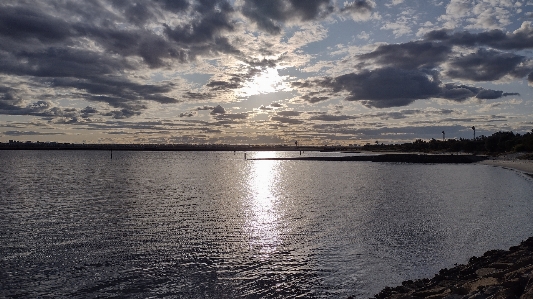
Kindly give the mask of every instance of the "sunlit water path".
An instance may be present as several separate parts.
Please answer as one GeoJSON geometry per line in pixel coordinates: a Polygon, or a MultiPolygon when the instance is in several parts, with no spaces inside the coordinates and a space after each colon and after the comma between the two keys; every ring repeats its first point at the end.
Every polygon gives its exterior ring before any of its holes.
{"type": "MultiPolygon", "coordinates": [[[[0,151],[0,297],[45,297],[94,298],[98,297],[157,298],[345,298],[353,294],[364,299],[388,285],[397,285],[403,280],[433,276],[439,269],[466,262],[469,257],[497,248],[505,249],[533,235],[533,180],[514,171],[482,165],[425,165],[361,162],[283,161],[244,161],[243,153],[223,152],[113,152],[113,159],[105,151],[0,151]]],[[[247,157],[274,156],[298,156],[298,152],[249,152],[247,157]]]]}

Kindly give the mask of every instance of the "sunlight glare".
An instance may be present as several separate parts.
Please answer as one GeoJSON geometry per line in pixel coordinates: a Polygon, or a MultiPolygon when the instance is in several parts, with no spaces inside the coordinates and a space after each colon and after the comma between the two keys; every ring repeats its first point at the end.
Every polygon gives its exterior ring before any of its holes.
{"type": "Polygon", "coordinates": [[[290,90],[289,85],[285,82],[286,76],[280,76],[276,68],[269,68],[256,75],[248,81],[244,83],[244,86],[240,88],[237,92],[237,96],[242,97],[248,97],[253,95],[264,94],[280,91],[286,90],[290,90]]]}
{"type": "Polygon", "coordinates": [[[248,187],[250,195],[249,210],[249,216],[246,225],[247,232],[250,237],[249,244],[252,249],[258,251],[261,256],[267,257],[276,250],[279,243],[279,233],[278,229],[279,215],[276,208],[277,196],[275,193],[277,187],[280,165],[279,161],[249,161],[252,163],[250,174],[248,180],[248,187]]]}

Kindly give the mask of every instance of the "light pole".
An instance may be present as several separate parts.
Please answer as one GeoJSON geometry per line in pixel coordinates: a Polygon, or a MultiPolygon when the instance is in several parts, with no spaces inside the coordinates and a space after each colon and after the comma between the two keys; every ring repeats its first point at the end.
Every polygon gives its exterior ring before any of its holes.
{"type": "Polygon", "coordinates": [[[445,141],[445,133],[446,132],[442,131],[443,137],[443,141],[445,141]]]}

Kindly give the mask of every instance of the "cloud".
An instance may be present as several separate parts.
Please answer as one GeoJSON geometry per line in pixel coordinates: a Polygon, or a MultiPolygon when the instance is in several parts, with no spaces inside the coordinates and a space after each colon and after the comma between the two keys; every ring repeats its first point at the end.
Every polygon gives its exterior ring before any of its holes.
{"type": "Polygon", "coordinates": [[[205,105],[201,107],[197,107],[196,109],[197,111],[201,111],[212,110],[216,108],[212,106],[207,106],[205,105]]]}
{"type": "Polygon", "coordinates": [[[428,99],[440,93],[440,82],[436,74],[414,70],[407,70],[396,68],[383,68],[372,71],[364,71],[360,73],[352,73],[340,76],[333,79],[326,79],[318,83],[322,87],[329,88],[336,92],[346,91],[348,95],[345,99],[349,101],[357,101],[368,107],[382,108],[404,106],[409,104],[418,99],[428,99]]]}
{"type": "Polygon", "coordinates": [[[312,92],[308,94],[302,96],[302,99],[307,102],[312,103],[312,104],[328,100],[331,97],[325,96],[316,96],[314,95],[319,94],[319,92],[312,92]]]}
{"type": "Polygon", "coordinates": [[[180,118],[187,117],[192,117],[196,115],[196,112],[187,112],[183,113],[180,113],[179,116],[180,118]]]}
{"type": "Polygon", "coordinates": [[[464,23],[468,24],[464,28],[471,29],[499,29],[511,23],[510,16],[515,4],[514,1],[502,0],[480,1],[451,0],[446,8],[446,14],[438,18],[440,21],[444,21],[444,28],[455,28],[464,23]]]}
{"type": "Polygon", "coordinates": [[[322,121],[333,122],[337,121],[341,121],[357,119],[359,117],[354,116],[342,115],[333,115],[325,113],[319,113],[321,114],[314,115],[309,118],[309,120],[322,121]]]}
{"type": "MultiPolygon", "coordinates": [[[[0,74],[36,81],[44,88],[48,86],[75,95],[79,99],[106,103],[115,108],[121,108],[103,115],[115,117],[129,117],[146,108],[148,103],[174,104],[182,102],[171,95],[177,86],[167,82],[148,84],[133,73],[144,71],[146,66],[152,69],[169,67],[173,61],[183,63],[191,61],[202,55],[211,57],[219,53],[240,54],[224,34],[234,31],[235,25],[233,18],[234,8],[226,1],[198,1],[193,4],[184,0],[159,0],[151,1],[141,0],[134,3],[128,1],[96,2],[71,2],[67,5],[62,3],[36,2],[29,6],[24,2],[5,3],[0,5],[0,74]],[[177,19],[181,21],[172,24],[165,21],[177,19]],[[176,14],[171,18],[165,18],[167,13],[176,14]]],[[[211,99],[211,94],[186,92],[183,97],[193,99],[211,99]]],[[[21,106],[18,111],[12,98],[10,111],[24,112],[21,106]]],[[[3,107],[14,93],[4,93],[3,107]]],[[[211,86],[215,89],[218,82],[213,82],[211,86]]],[[[232,88],[229,84],[218,88],[232,88]]]]}
{"type": "Polygon", "coordinates": [[[465,79],[475,81],[492,81],[500,79],[506,75],[510,75],[514,77],[522,77],[526,75],[519,67],[521,63],[525,61],[525,57],[519,55],[508,53],[503,53],[492,50],[479,49],[477,52],[466,55],[453,58],[446,66],[445,74],[451,78],[460,79],[465,79]]]}
{"type": "Polygon", "coordinates": [[[305,122],[299,119],[296,119],[288,117],[278,116],[274,116],[270,118],[271,121],[275,121],[286,124],[301,124],[305,122]]]}
{"type": "MultiPolygon", "coordinates": [[[[144,103],[152,101],[164,104],[180,103],[180,101],[168,95],[174,88],[171,84],[163,83],[158,85],[141,83],[127,78],[124,73],[138,70],[140,66],[135,62],[125,58],[129,56],[139,56],[151,67],[162,66],[161,57],[171,57],[157,49],[168,49],[167,43],[155,34],[142,29],[115,29],[114,25],[102,26],[88,22],[82,23],[67,13],[72,13],[80,19],[89,18],[88,14],[92,14],[97,21],[97,15],[111,16],[104,6],[94,7],[87,11],[82,10],[85,3],[74,2],[65,6],[54,6],[59,11],[65,13],[66,17],[56,17],[57,13],[52,13],[46,5],[38,2],[31,6],[25,6],[22,2],[17,5],[1,5],[0,13],[0,73],[40,82],[42,87],[49,86],[58,90],[63,90],[89,101],[106,102],[112,107],[127,109],[105,114],[115,117],[128,117],[138,113],[129,113],[128,110],[141,110],[147,108],[144,103]],[[94,42],[94,47],[87,46],[88,41],[94,42]],[[154,49],[147,50],[146,46],[154,49]]],[[[130,10],[126,10],[124,15],[131,23],[143,23],[153,16],[149,12],[145,13],[138,11],[137,6],[144,8],[143,4],[139,4],[130,10]]],[[[21,108],[17,113],[35,113],[21,108]]],[[[114,2],[117,6],[121,2],[114,2]]]]}
{"type": "Polygon", "coordinates": [[[52,132],[32,131],[16,131],[13,130],[9,131],[5,131],[1,134],[8,136],[34,136],[53,135],[64,135],[64,133],[60,132],[52,132]]]}
{"type": "Polygon", "coordinates": [[[358,56],[362,61],[366,61],[370,60],[382,66],[393,67],[405,69],[413,69],[424,68],[431,69],[436,67],[447,60],[448,56],[451,52],[451,47],[446,45],[429,42],[424,42],[417,41],[398,44],[393,44],[379,45],[374,51],[358,56]]]}
{"type": "Polygon", "coordinates": [[[225,53],[240,54],[239,50],[230,44],[227,38],[223,34],[229,32],[233,32],[235,29],[234,23],[230,17],[234,11],[233,7],[226,1],[222,0],[214,1],[200,1],[195,5],[196,17],[189,23],[179,26],[173,27],[164,23],[164,32],[167,37],[181,48],[187,56],[187,60],[194,60],[197,56],[202,55],[212,56],[217,53],[225,53]]]}
{"type": "Polygon", "coordinates": [[[444,29],[432,31],[426,34],[425,39],[432,41],[441,41],[450,45],[467,46],[471,47],[476,46],[489,46],[495,49],[504,50],[516,50],[533,49],[533,27],[530,22],[523,22],[520,28],[511,33],[506,33],[499,29],[492,30],[478,33],[472,33],[465,31],[450,33],[450,31],[444,29]]]}
{"type": "Polygon", "coordinates": [[[462,102],[466,100],[474,97],[478,99],[497,99],[505,96],[518,95],[517,93],[504,93],[503,91],[499,91],[470,86],[462,85],[458,85],[451,83],[444,85],[442,93],[439,97],[453,101],[462,102]]]}
{"type": "Polygon", "coordinates": [[[210,112],[211,115],[224,114],[227,112],[225,110],[222,106],[218,105],[210,112]]]}
{"type": "Polygon", "coordinates": [[[72,35],[69,24],[60,18],[58,18],[44,14],[37,10],[31,9],[30,7],[4,6],[0,10],[0,35],[15,39],[27,41],[34,38],[42,42],[56,42],[65,40],[72,35]]]}
{"type": "Polygon", "coordinates": [[[516,95],[516,93],[508,93],[463,85],[457,85],[452,83],[444,84],[440,81],[438,74],[434,71],[420,70],[410,70],[388,67],[371,71],[366,70],[359,73],[351,73],[332,78],[317,79],[294,83],[293,87],[298,88],[305,94],[301,97],[305,100],[311,96],[318,98],[320,93],[326,93],[330,95],[343,95],[347,101],[356,101],[369,108],[385,108],[406,106],[417,100],[436,98],[442,98],[459,102],[475,97],[479,99],[494,99],[510,95],[516,95]],[[309,89],[320,89],[321,91],[304,92],[309,89]]]}
{"type": "Polygon", "coordinates": [[[350,15],[354,21],[362,21],[370,19],[372,15],[372,11],[376,8],[376,4],[374,0],[357,0],[350,2],[344,2],[344,6],[341,10],[341,12],[346,13],[350,15]]]}
{"type": "Polygon", "coordinates": [[[288,111],[278,111],[276,114],[280,116],[288,117],[293,116],[299,116],[303,113],[302,112],[290,110],[286,110],[288,111]]]}
{"type": "Polygon", "coordinates": [[[106,116],[110,116],[114,118],[115,119],[123,119],[130,118],[137,115],[140,115],[140,112],[133,109],[127,109],[126,108],[119,110],[115,110],[102,114],[102,115],[106,116]]]}
{"type": "Polygon", "coordinates": [[[242,14],[255,23],[260,29],[272,34],[277,34],[281,33],[282,26],[285,22],[296,21],[309,21],[323,18],[334,11],[334,7],[330,0],[272,0],[268,1],[260,0],[245,0],[242,9],[242,14]]]}
{"type": "Polygon", "coordinates": [[[190,7],[190,4],[188,0],[155,0],[155,2],[159,2],[163,8],[174,13],[179,13],[184,11],[190,7]]]}
{"type": "Polygon", "coordinates": [[[87,107],[80,110],[80,116],[84,118],[87,118],[99,112],[98,111],[96,108],[95,108],[88,106],[87,107]]]}
{"type": "Polygon", "coordinates": [[[410,26],[412,22],[411,17],[401,16],[394,22],[389,22],[384,24],[381,28],[382,29],[388,30],[392,30],[394,35],[398,37],[405,35],[410,34],[412,30],[410,26]]]}
{"type": "Polygon", "coordinates": [[[237,120],[243,120],[248,118],[249,117],[249,113],[245,112],[241,113],[227,113],[213,114],[215,119],[219,121],[219,124],[223,124],[237,120]]]}

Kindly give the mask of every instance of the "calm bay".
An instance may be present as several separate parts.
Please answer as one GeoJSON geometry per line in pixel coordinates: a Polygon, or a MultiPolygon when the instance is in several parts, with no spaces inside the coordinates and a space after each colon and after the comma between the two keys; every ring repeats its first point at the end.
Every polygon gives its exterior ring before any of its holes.
{"type": "MultiPolygon", "coordinates": [[[[243,152],[141,152],[113,151],[113,159],[107,151],[22,151],[0,151],[0,280],[0,297],[45,297],[94,298],[99,297],[154,298],[323,298],[370,297],[384,287],[400,284],[402,280],[431,277],[442,268],[448,268],[491,249],[506,249],[533,235],[533,179],[514,171],[477,164],[422,164],[308,161],[244,160],[243,152]]],[[[299,152],[246,152],[248,158],[298,156],[299,152]]],[[[326,155],[326,153],[304,153],[303,155],[326,155]]]]}

